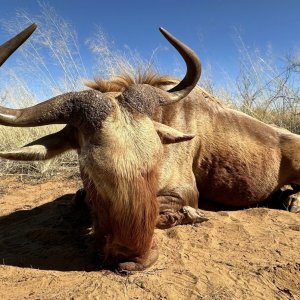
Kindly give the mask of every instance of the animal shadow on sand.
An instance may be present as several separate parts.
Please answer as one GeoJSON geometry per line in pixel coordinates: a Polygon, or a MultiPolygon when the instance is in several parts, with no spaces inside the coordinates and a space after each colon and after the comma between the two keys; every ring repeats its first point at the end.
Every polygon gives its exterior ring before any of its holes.
{"type": "Polygon", "coordinates": [[[100,270],[102,267],[100,259],[96,254],[92,237],[90,233],[91,221],[89,210],[85,206],[79,207],[75,207],[72,203],[73,194],[67,194],[51,202],[34,208],[29,210],[22,210],[16,211],[6,216],[0,217],[0,264],[5,265],[48,270],[71,271],[87,271],[100,270]]]}

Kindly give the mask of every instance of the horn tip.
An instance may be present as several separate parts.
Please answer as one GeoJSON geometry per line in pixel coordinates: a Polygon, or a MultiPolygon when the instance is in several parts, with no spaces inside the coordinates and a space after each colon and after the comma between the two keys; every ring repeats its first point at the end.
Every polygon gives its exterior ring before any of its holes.
{"type": "Polygon", "coordinates": [[[37,28],[37,24],[36,23],[32,23],[31,25],[26,28],[28,29],[24,29],[31,33],[33,33],[37,28]]]}
{"type": "Polygon", "coordinates": [[[29,26],[35,29],[37,28],[37,24],[35,23],[33,23],[29,26]]]}
{"type": "Polygon", "coordinates": [[[163,34],[166,35],[164,34],[168,33],[166,29],[162,27],[159,27],[159,31],[163,34]]]}
{"type": "Polygon", "coordinates": [[[170,42],[175,39],[170,32],[168,32],[165,28],[161,27],[159,27],[160,32],[161,32],[166,39],[170,42]]]}

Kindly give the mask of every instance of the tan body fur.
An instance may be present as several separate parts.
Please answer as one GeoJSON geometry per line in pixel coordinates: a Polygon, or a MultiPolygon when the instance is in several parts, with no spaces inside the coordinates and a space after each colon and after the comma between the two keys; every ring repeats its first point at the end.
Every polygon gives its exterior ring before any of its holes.
{"type": "MultiPolygon", "coordinates": [[[[182,210],[186,205],[196,209],[204,202],[214,202],[230,206],[247,207],[263,201],[270,197],[284,185],[292,183],[300,183],[300,156],[297,151],[300,147],[300,137],[284,129],[266,124],[243,113],[226,107],[198,86],[190,94],[181,101],[171,105],[157,107],[151,119],[183,132],[196,135],[193,139],[180,143],[164,145],[163,157],[159,165],[159,178],[157,198],[160,205],[160,216],[157,227],[164,228],[180,224],[193,223],[196,219],[187,219],[182,210]]],[[[92,88],[99,89],[103,92],[110,91],[122,91],[122,87],[116,87],[114,79],[113,81],[98,81],[92,88]]],[[[157,81],[153,80],[150,84],[163,90],[170,89],[170,81],[177,82],[170,78],[168,82],[164,76],[162,80],[158,77],[157,81]]],[[[128,86],[134,83],[127,79],[128,86]]]]}
{"type": "Polygon", "coordinates": [[[195,88],[183,101],[171,106],[158,107],[153,119],[184,132],[197,134],[193,140],[178,144],[164,145],[164,156],[160,179],[160,194],[166,194],[171,190],[173,195],[177,193],[182,202],[178,201],[177,209],[184,205],[188,205],[194,207],[198,207],[198,194],[201,201],[213,201],[223,204],[237,206],[245,206],[257,203],[266,199],[282,186],[291,182],[299,183],[300,160],[300,137],[296,135],[268,125],[240,112],[224,107],[199,88],[195,88]]]}

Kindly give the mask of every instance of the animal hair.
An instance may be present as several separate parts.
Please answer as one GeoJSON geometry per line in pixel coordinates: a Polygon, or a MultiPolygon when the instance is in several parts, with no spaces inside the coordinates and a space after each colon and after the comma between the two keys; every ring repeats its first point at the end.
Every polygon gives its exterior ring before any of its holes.
{"type": "MultiPolygon", "coordinates": [[[[128,190],[128,178],[119,178],[117,186],[119,191],[113,191],[122,199],[114,199],[112,201],[102,196],[97,190],[96,186],[92,180],[82,168],[81,171],[85,189],[89,197],[89,202],[92,208],[93,218],[93,226],[95,237],[100,253],[104,255],[104,259],[111,262],[127,259],[133,259],[148,254],[152,245],[151,242],[158,213],[158,204],[156,198],[156,192],[158,184],[158,171],[156,167],[152,170],[141,174],[136,174],[136,178],[132,177],[130,187],[128,190]],[[125,205],[124,204],[130,197],[133,201],[125,205]]],[[[117,195],[112,195],[112,199],[117,195]]]]}
{"type": "MultiPolygon", "coordinates": [[[[139,68],[136,73],[132,73],[128,71],[124,72],[120,75],[109,79],[102,79],[97,77],[93,80],[85,80],[84,83],[86,86],[92,89],[97,90],[103,93],[110,92],[122,92],[132,85],[139,84],[147,84],[158,88],[165,89],[164,87],[169,85],[174,86],[180,81],[168,75],[162,75],[152,70],[143,71],[139,68]]],[[[199,89],[205,98],[223,107],[223,103],[218,99],[209,93],[201,87],[197,85],[196,88],[199,89]]]]}
{"type": "Polygon", "coordinates": [[[135,74],[127,72],[125,72],[118,76],[111,78],[107,80],[96,78],[92,80],[85,81],[84,84],[88,87],[99,91],[103,93],[110,92],[122,92],[130,86],[136,84],[147,84],[156,87],[161,87],[167,85],[174,85],[178,81],[170,76],[161,75],[153,71],[147,70],[149,71],[144,71],[138,70],[135,74]]]}
{"type": "Polygon", "coordinates": [[[224,107],[224,103],[220,100],[208,92],[203,88],[197,85],[195,88],[200,90],[204,97],[210,101],[211,101],[221,106],[222,107],[224,107]]]}

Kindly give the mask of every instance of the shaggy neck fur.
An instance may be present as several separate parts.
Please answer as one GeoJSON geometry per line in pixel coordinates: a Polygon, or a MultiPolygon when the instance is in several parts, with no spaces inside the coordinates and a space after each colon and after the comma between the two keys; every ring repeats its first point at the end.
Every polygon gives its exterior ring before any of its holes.
{"type": "Polygon", "coordinates": [[[156,200],[157,184],[157,173],[155,169],[147,173],[118,179],[115,185],[115,195],[104,196],[102,192],[98,192],[94,183],[86,173],[83,177],[84,184],[93,213],[93,224],[97,247],[103,254],[105,260],[112,262],[120,262],[128,260],[141,259],[147,256],[151,247],[153,246],[152,241],[158,213],[158,205],[156,200]]]}
{"type": "Polygon", "coordinates": [[[158,213],[158,205],[156,199],[156,195],[158,188],[158,175],[155,169],[141,174],[130,174],[126,177],[119,177],[117,181],[118,186],[115,197],[111,198],[110,220],[111,232],[107,239],[105,249],[105,255],[113,258],[124,259],[139,257],[147,255],[152,245],[152,239],[158,213]]]}
{"type": "Polygon", "coordinates": [[[128,113],[121,107],[121,111],[116,111],[117,116],[109,118],[104,122],[102,130],[102,144],[95,147],[88,153],[82,155],[84,161],[81,165],[85,166],[85,171],[89,178],[87,185],[89,196],[94,212],[94,225],[96,237],[99,243],[104,243],[104,257],[110,261],[140,258],[148,253],[152,245],[152,239],[158,214],[158,205],[156,199],[158,187],[158,177],[157,162],[160,152],[160,147],[149,152],[144,150],[159,144],[158,136],[149,133],[149,125],[154,126],[150,120],[141,122],[128,117],[128,113]],[[100,237],[105,236],[105,241],[100,237]]]}

